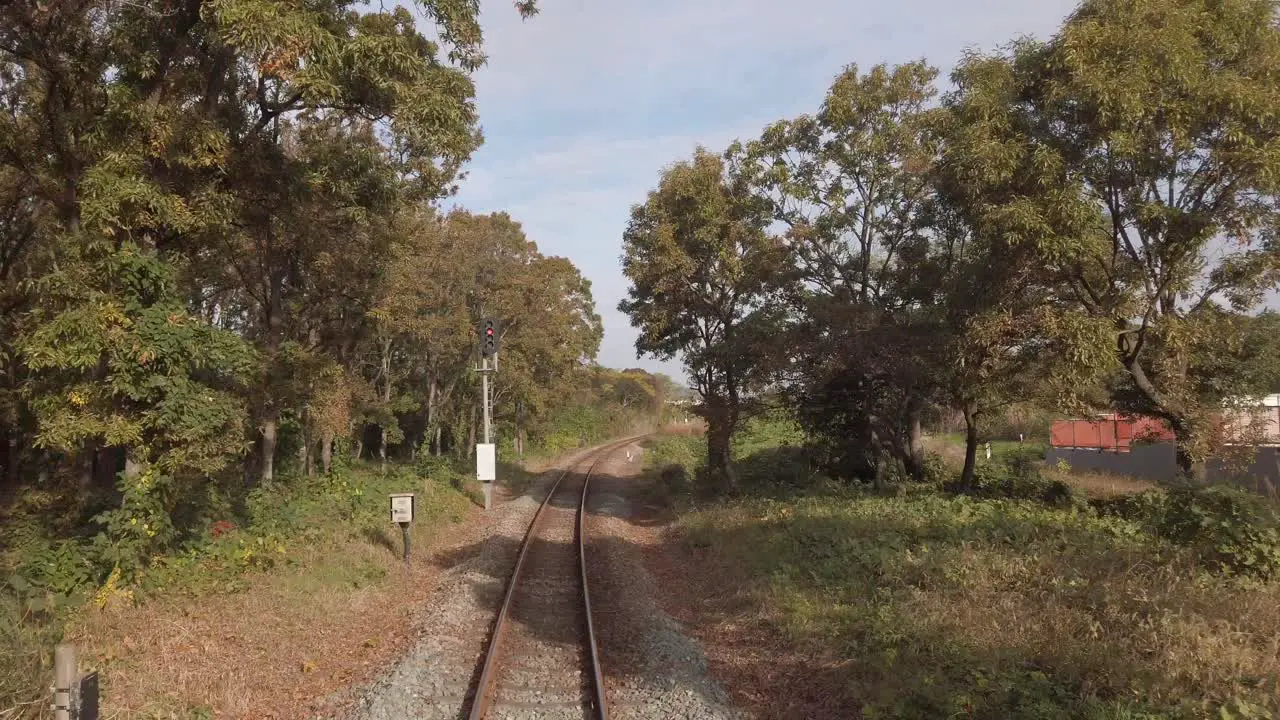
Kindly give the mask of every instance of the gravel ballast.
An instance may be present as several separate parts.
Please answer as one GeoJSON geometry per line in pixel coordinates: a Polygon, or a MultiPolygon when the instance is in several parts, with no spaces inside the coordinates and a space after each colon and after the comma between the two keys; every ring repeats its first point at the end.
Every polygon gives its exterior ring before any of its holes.
{"type": "Polygon", "coordinates": [[[641,469],[643,449],[636,443],[621,448],[600,465],[591,480],[586,527],[588,576],[611,718],[622,720],[696,719],[701,720],[745,720],[749,716],[731,707],[727,693],[708,673],[704,651],[654,602],[658,589],[643,565],[640,536],[644,530],[636,524],[635,477],[641,469]]]}
{"type": "MultiPolygon", "coordinates": [[[[492,512],[496,515],[488,535],[477,546],[455,550],[452,555],[470,555],[461,561],[447,557],[436,560],[445,564],[457,563],[444,573],[430,600],[421,606],[421,621],[417,624],[418,640],[409,652],[360,693],[348,720],[439,720],[459,718],[469,702],[468,693],[478,673],[479,662],[502,599],[506,579],[514,564],[522,539],[543,497],[560,474],[554,467],[540,475],[525,495],[496,504],[492,512]]],[[[576,462],[590,451],[583,451],[558,465],[576,462]]]]}
{"type": "MultiPolygon", "coordinates": [[[[601,463],[592,479],[586,526],[588,575],[611,717],[626,720],[665,720],[673,718],[723,719],[748,717],[730,708],[726,693],[708,677],[703,652],[653,600],[655,588],[642,563],[640,548],[630,541],[632,506],[628,479],[638,473],[641,449],[636,443],[619,449],[601,463]]],[[[458,718],[469,705],[468,693],[478,676],[481,656],[523,537],[541,499],[560,473],[553,469],[542,475],[526,495],[497,505],[489,536],[476,548],[462,549],[467,558],[446,571],[431,599],[421,607],[418,638],[412,650],[360,693],[348,720],[393,720],[458,718]]],[[[514,651],[501,674],[503,688],[489,718],[583,718],[579,689],[585,687],[582,675],[552,678],[546,675],[573,661],[577,641],[565,627],[579,619],[572,608],[555,609],[563,603],[563,581],[544,582],[545,597],[515,608],[515,631],[507,636],[505,648],[514,651]]],[[[546,557],[556,559],[572,546],[572,535],[555,530],[543,538],[546,557]]],[[[548,505],[548,511],[573,514],[563,490],[548,505]]],[[[558,467],[572,467],[590,451],[569,459],[558,467]]],[[[572,474],[564,479],[570,489],[579,485],[572,474]]],[[[529,562],[535,561],[536,545],[531,547],[529,562]]]]}

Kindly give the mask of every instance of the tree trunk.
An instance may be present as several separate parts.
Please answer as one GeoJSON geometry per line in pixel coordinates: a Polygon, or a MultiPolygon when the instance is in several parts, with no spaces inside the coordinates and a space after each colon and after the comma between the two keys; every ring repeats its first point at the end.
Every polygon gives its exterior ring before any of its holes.
{"type": "Polygon", "coordinates": [[[321,461],[322,473],[326,475],[330,474],[332,466],[332,452],[334,440],[334,431],[326,429],[322,434],[321,445],[321,461]]]}
{"type": "MultiPolygon", "coordinates": [[[[1132,355],[1132,341],[1127,334],[1121,334],[1118,340],[1118,346],[1122,356],[1122,363],[1137,387],[1151,404],[1163,412],[1164,417],[1171,419],[1169,423],[1174,433],[1176,446],[1176,460],[1180,476],[1193,482],[1203,483],[1206,478],[1207,469],[1204,462],[1195,462],[1187,448],[1192,442],[1192,430],[1187,421],[1189,417],[1184,408],[1177,408],[1151,381],[1138,359],[1132,355]]],[[[1128,322],[1122,322],[1117,325],[1123,330],[1128,328],[1128,322]]]]}
{"type": "Polygon", "coordinates": [[[97,441],[93,439],[84,441],[79,460],[79,481],[81,492],[88,493],[93,488],[95,475],[95,462],[97,454],[97,441]]]}
{"type": "Polygon", "coordinates": [[[307,427],[307,415],[304,410],[302,417],[302,422],[301,439],[298,451],[298,468],[300,472],[309,477],[313,476],[312,453],[310,433],[307,427]]]}
{"type": "Polygon", "coordinates": [[[523,410],[523,400],[517,401],[516,416],[516,424],[515,441],[517,456],[520,460],[523,460],[524,452],[524,442],[525,434],[523,410]]]}
{"type": "MultiPolygon", "coordinates": [[[[391,340],[385,340],[382,345],[382,370],[384,410],[389,414],[392,391],[392,386],[390,374],[390,360],[391,340]]],[[[385,472],[387,455],[388,435],[385,420],[381,428],[379,453],[381,470],[385,472]]]]}
{"type": "Polygon", "coordinates": [[[731,435],[722,426],[709,430],[707,435],[708,443],[708,470],[712,478],[723,481],[728,489],[735,489],[737,485],[736,478],[731,466],[731,435]]]}
{"type": "Polygon", "coordinates": [[[906,415],[906,446],[903,453],[904,468],[912,481],[918,483],[924,481],[926,456],[923,443],[922,423],[923,403],[918,397],[912,396],[908,401],[906,415]]]}
{"type": "Polygon", "coordinates": [[[976,465],[976,460],[978,445],[978,434],[976,414],[973,410],[971,405],[965,405],[963,411],[966,428],[966,440],[965,459],[960,482],[961,487],[967,491],[973,488],[976,465]]]}
{"type": "MultiPolygon", "coordinates": [[[[423,435],[424,440],[428,445],[427,452],[432,455],[432,436],[436,434],[437,428],[435,427],[436,419],[435,409],[437,393],[437,382],[434,376],[429,384],[426,412],[426,420],[423,435]]],[[[434,454],[438,455],[438,448],[436,448],[434,454]]]]}
{"type": "Polygon", "coordinates": [[[713,482],[723,482],[728,489],[735,489],[737,485],[735,476],[732,469],[731,445],[733,430],[733,421],[729,408],[725,407],[723,402],[713,402],[709,408],[707,440],[707,466],[709,475],[713,482]]]}
{"type": "Polygon", "coordinates": [[[363,446],[363,438],[361,437],[354,441],[354,460],[360,460],[362,456],[363,446]]]}
{"type": "Polygon", "coordinates": [[[262,437],[261,450],[261,481],[270,483],[274,478],[274,459],[277,443],[278,417],[273,410],[262,424],[261,433],[262,437]]]}
{"type": "Polygon", "coordinates": [[[1204,484],[1207,480],[1207,467],[1205,461],[1196,462],[1189,451],[1182,443],[1180,438],[1175,433],[1176,443],[1176,461],[1180,478],[1196,484],[1204,484]]]}
{"type": "Polygon", "coordinates": [[[16,487],[18,480],[21,450],[20,446],[19,433],[15,430],[6,431],[5,448],[5,482],[8,487],[16,487]]]}
{"type": "Polygon", "coordinates": [[[274,458],[278,443],[278,427],[280,412],[274,403],[270,374],[271,364],[276,361],[284,332],[284,271],[276,270],[270,273],[266,280],[268,291],[267,303],[264,309],[266,330],[265,347],[268,362],[263,365],[262,389],[264,404],[264,416],[261,423],[261,450],[260,477],[263,482],[271,482],[274,478],[274,458]]]}
{"type": "Polygon", "coordinates": [[[257,474],[258,440],[255,440],[253,448],[251,452],[247,453],[242,462],[242,481],[245,487],[251,487],[257,474]]]}
{"type": "Polygon", "coordinates": [[[436,457],[440,457],[443,453],[442,440],[442,428],[438,424],[435,430],[435,449],[434,453],[436,457]]]}
{"type": "Polygon", "coordinates": [[[126,478],[131,480],[136,478],[143,472],[144,464],[137,459],[135,453],[127,451],[125,455],[124,468],[124,474],[126,478]]]}

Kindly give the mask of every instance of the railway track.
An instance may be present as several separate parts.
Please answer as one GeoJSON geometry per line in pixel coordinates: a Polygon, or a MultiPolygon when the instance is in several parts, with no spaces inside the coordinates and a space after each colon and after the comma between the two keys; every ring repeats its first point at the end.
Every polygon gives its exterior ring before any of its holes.
{"type": "Polygon", "coordinates": [[[605,719],[608,712],[587,580],[583,525],[591,475],[602,461],[635,438],[605,446],[562,471],[536,512],[524,538],[489,640],[468,716],[471,720],[520,717],[605,719]]]}

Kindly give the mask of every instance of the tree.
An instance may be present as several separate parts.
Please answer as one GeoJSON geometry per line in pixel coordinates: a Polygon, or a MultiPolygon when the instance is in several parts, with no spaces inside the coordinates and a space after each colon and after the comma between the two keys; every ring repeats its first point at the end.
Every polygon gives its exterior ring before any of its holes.
{"type": "Polygon", "coordinates": [[[735,485],[731,463],[731,440],[748,407],[749,395],[761,379],[757,370],[759,322],[766,310],[765,302],[774,287],[779,247],[765,230],[770,218],[743,194],[741,184],[727,174],[723,160],[699,148],[692,159],[668,167],[644,204],[635,206],[623,238],[623,273],[631,282],[627,297],[618,306],[640,330],[636,351],[666,360],[680,355],[700,397],[698,412],[709,423],[707,467],[713,477],[735,485]]]}
{"type": "MultiPolygon", "coordinates": [[[[366,327],[354,321],[370,303],[381,261],[388,255],[387,219],[406,198],[427,202],[448,193],[462,163],[480,142],[470,74],[483,60],[476,6],[441,1],[418,3],[436,25],[436,41],[419,31],[409,10],[365,11],[346,1],[315,7],[273,0],[40,3],[23,0],[0,5],[0,429],[8,477],[41,447],[44,467],[63,472],[63,457],[78,467],[82,490],[139,517],[161,518],[183,493],[246,450],[246,417],[257,426],[261,476],[272,479],[280,418],[299,423],[308,452],[309,403],[335,363],[345,368],[366,327]],[[121,470],[115,493],[103,486],[121,470]]],[[[131,550],[141,553],[167,538],[150,534],[131,550]]],[[[123,538],[113,517],[105,517],[114,541],[123,538]]]]}
{"type": "MultiPolygon", "coordinates": [[[[304,307],[323,295],[298,271],[299,262],[323,258],[325,242],[368,220],[360,216],[388,198],[355,186],[377,172],[355,155],[386,164],[393,151],[402,191],[430,199],[446,194],[461,164],[479,143],[470,73],[484,61],[476,7],[427,0],[418,4],[436,24],[439,41],[427,40],[407,8],[361,13],[348,1],[313,9],[275,0],[239,0],[119,3],[94,0],[72,4],[8,3],[0,10],[0,69],[8,112],[0,121],[0,145],[8,177],[40,213],[59,267],[83,263],[85,278],[106,279],[124,243],[131,242],[160,261],[192,271],[199,307],[236,325],[232,329],[253,336],[266,364],[254,414],[261,427],[261,474],[271,478],[280,411],[297,399],[280,397],[270,378],[296,374],[280,365],[289,342],[308,346],[316,326],[304,307]]],[[[123,290],[99,286],[98,291],[111,296],[123,290]]],[[[520,3],[521,13],[534,13],[533,3],[520,3]]],[[[97,453],[89,437],[84,456],[97,453]]]]}
{"type": "Polygon", "coordinates": [[[921,61],[890,68],[880,64],[864,74],[851,64],[835,79],[818,113],[774,123],[756,141],[731,147],[728,156],[775,220],[784,223],[794,283],[789,293],[799,323],[792,347],[800,357],[791,381],[792,397],[806,408],[811,428],[831,438],[833,458],[844,474],[873,479],[879,476],[879,457],[882,446],[918,480],[924,471],[921,419],[934,391],[934,362],[929,333],[934,321],[913,294],[912,273],[903,269],[921,255],[928,241],[921,231],[920,215],[929,197],[928,169],[933,155],[927,120],[936,71],[921,61]]]}
{"type": "Polygon", "coordinates": [[[1249,311],[1280,281],[1277,199],[1280,165],[1280,32],[1271,0],[1087,0],[1069,19],[1058,36],[1048,43],[1022,42],[996,57],[971,56],[959,66],[956,105],[977,122],[972,141],[955,155],[964,181],[982,190],[982,221],[1013,241],[1036,247],[1045,275],[1063,302],[1056,319],[1061,337],[1070,339],[1082,364],[1119,364],[1132,388],[1133,407],[1167,421],[1176,436],[1180,468],[1192,474],[1211,451],[1212,412],[1227,397],[1250,394],[1244,374],[1218,376],[1210,393],[1202,392],[1189,369],[1238,339],[1239,328],[1220,325],[1220,310],[1249,311]]]}

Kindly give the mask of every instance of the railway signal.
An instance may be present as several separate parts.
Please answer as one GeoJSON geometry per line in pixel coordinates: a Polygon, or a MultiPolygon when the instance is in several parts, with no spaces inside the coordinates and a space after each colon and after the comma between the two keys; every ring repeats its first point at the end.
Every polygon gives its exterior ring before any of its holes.
{"type": "Polygon", "coordinates": [[[490,320],[486,320],[482,329],[481,340],[481,352],[483,357],[492,357],[497,353],[498,347],[498,340],[494,321],[490,320]]]}
{"type": "Polygon", "coordinates": [[[497,355],[498,349],[497,327],[493,320],[485,319],[480,332],[481,352],[481,363],[478,369],[482,376],[483,442],[476,445],[477,478],[482,484],[484,492],[484,504],[486,511],[491,508],[493,483],[496,479],[496,448],[492,443],[491,432],[492,400],[490,394],[490,373],[496,372],[498,361],[497,355]]]}

